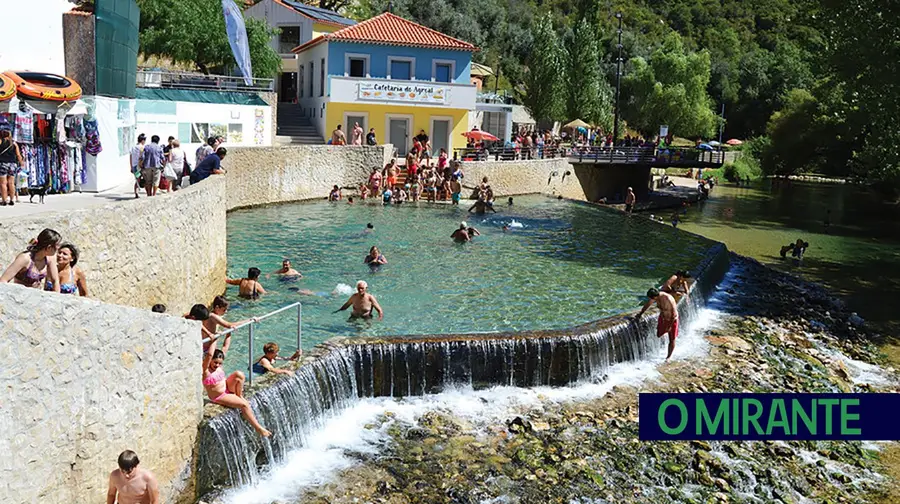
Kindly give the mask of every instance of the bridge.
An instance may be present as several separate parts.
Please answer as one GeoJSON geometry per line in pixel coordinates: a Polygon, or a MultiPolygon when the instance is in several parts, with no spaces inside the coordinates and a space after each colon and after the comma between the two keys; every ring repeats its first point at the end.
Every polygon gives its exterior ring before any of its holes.
{"type": "Polygon", "coordinates": [[[567,156],[571,164],[637,165],[661,168],[672,167],[695,168],[717,168],[723,165],[726,152],[702,150],[696,148],[674,147],[659,149],[653,146],[647,147],[592,147],[575,147],[570,149],[567,156]]]}

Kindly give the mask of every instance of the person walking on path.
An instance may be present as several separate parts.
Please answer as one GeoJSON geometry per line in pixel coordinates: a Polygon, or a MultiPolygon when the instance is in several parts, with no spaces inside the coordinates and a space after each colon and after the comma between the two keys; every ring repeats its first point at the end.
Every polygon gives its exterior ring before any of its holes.
{"type": "Polygon", "coordinates": [[[14,205],[14,201],[17,197],[15,180],[18,171],[18,167],[24,165],[24,161],[17,143],[12,138],[11,133],[7,128],[0,130],[0,206],[14,205]],[[7,204],[7,196],[9,200],[7,204]]]}
{"type": "Polygon", "coordinates": [[[125,450],[118,457],[118,468],[110,473],[106,503],[112,504],[159,504],[160,498],[157,479],[152,472],[139,467],[140,462],[136,453],[130,450],[125,450]]]}
{"type": "Polygon", "coordinates": [[[152,135],[150,144],[144,147],[142,157],[143,162],[141,174],[145,182],[145,191],[148,196],[155,196],[157,193],[161,175],[161,171],[164,163],[164,155],[162,147],[158,144],[160,139],[158,135],[152,135]]]}

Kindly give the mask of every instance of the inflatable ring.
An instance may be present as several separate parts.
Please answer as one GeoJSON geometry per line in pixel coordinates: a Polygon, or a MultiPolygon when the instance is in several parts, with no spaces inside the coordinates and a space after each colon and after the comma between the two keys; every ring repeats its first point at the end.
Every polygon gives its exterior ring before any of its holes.
{"type": "Polygon", "coordinates": [[[5,101],[10,99],[16,95],[16,87],[12,79],[8,77],[3,74],[0,74],[0,101],[5,101]]]}
{"type": "Polygon", "coordinates": [[[9,71],[4,73],[4,80],[9,77],[15,85],[18,94],[22,97],[41,100],[56,101],[73,101],[79,99],[82,94],[81,85],[66,77],[54,74],[34,72],[15,72],[9,71]]]}

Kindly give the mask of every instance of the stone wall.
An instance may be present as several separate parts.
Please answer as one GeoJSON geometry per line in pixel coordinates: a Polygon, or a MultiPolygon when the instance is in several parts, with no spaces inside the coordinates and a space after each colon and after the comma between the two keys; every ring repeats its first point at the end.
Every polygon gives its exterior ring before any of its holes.
{"type": "Polygon", "coordinates": [[[278,102],[277,93],[273,91],[274,92],[258,92],[259,97],[269,105],[271,112],[271,123],[272,123],[270,139],[270,145],[276,145],[278,117],[278,102]]]}
{"type": "Polygon", "coordinates": [[[520,194],[539,193],[562,196],[570,199],[585,200],[585,193],[572,167],[565,157],[555,159],[508,161],[470,161],[461,163],[465,175],[464,186],[470,188],[477,186],[485,175],[489,178],[489,182],[497,197],[520,194]]]}
{"type": "Polygon", "coordinates": [[[265,148],[231,148],[223,164],[227,171],[227,209],[231,209],[284,202],[323,198],[327,197],[333,185],[356,188],[359,184],[367,179],[373,167],[383,167],[388,146],[349,146],[308,145],[265,148]]]}
{"type": "Polygon", "coordinates": [[[52,503],[104,503],[109,472],[115,468],[118,454],[127,448],[138,452],[143,467],[154,472],[160,483],[163,502],[172,502],[191,474],[190,462],[202,409],[199,350],[199,323],[140,309],[113,305],[79,297],[43,292],[14,285],[0,284],[0,357],[5,367],[0,379],[4,394],[0,408],[0,482],[0,502],[11,504],[52,503]]]}
{"type": "Polygon", "coordinates": [[[111,203],[107,205],[66,212],[43,213],[25,217],[0,218],[0,260],[6,265],[44,228],[55,229],[67,241],[74,243],[80,250],[79,266],[85,271],[91,296],[110,303],[146,308],[156,303],[166,304],[170,313],[181,313],[197,302],[208,302],[224,290],[226,260],[225,193],[226,181],[220,177],[212,177],[208,182],[166,195],[111,203]]]}

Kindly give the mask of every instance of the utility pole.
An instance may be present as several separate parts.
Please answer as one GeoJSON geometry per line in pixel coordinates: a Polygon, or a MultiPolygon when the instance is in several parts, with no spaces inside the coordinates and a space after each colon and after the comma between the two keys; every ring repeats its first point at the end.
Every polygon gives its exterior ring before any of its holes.
{"type": "Polygon", "coordinates": [[[724,98],[723,100],[721,112],[721,118],[719,132],[719,136],[718,140],[721,145],[723,138],[724,127],[725,121],[725,107],[724,98]]]}
{"type": "Polygon", "coordinates": [[[622,52],[622,13],[619,12],[614,15],[618,20],[618,40],[617,49],[618,47],[616,82],[614,115],[613,138],[613,143],[614,145],[618,138],[619,116],[619,107],[620,85],[621,74],[622,52]]]}

